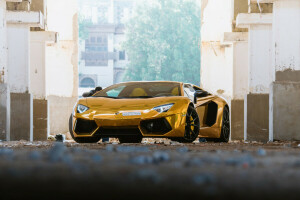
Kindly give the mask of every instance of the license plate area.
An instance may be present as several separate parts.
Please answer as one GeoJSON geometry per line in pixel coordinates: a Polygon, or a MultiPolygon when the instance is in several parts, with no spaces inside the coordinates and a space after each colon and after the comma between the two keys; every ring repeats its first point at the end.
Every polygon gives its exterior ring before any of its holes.
{"type": "Polygon", "coordinates": [[[122,116],[141,116],[141,112],[124,112],[123,111],[122,116]]]}

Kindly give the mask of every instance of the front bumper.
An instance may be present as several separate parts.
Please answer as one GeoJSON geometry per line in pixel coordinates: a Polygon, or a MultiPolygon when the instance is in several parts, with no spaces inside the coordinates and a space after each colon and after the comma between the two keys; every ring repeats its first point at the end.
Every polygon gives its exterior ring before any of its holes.
{"type": "Polygon", "coordinates": [[[183,137],[185,129],[185,113],[159,113],[147,113],[146,115],[142,114],[141,116],[122,116],[122,113],[118,113],[114,114],[94,114],[93,116],[85,114],[85,115],[76,114],[73,118],[73,135],[76,137],[92,137],[98,135],[105,137],[119,137],[131,135],[140,135],[144,137],[183,137]]]}

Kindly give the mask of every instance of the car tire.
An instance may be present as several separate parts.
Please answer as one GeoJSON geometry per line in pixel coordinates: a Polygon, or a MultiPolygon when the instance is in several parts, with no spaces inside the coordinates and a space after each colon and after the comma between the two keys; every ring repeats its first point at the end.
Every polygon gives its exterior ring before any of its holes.
{"type": "Polygon", "coordinates": [[[186,143],[191,143],[195,141],[198,138],[200,130],[200,120],[198,115],[197,112],[193,106],[189,106],[187,111],[186,118],[186,123],[184,137],[182,138],[177,138],[175,139],[179,141],[177,142],[186,143]]]}
{"type": "Polygon", "coordinates": [[[80,137],[75,137],[73,133],[73,126],[72,119],[73,117],[71,113],[69,120],[69,131],[71,136],[75,142],[80,143],[96,143],[102,138],[98,136],[90,137],[86,137],[78,138],[80,137]]]}
{"type": "Polygon", "coordinates": [[[229,142],[230,134],[230,118],[229,107],[227,106],[225,106],[223,112],[222,124],[221,133],[219,141],[222,142],[228,143],[229,142]]]}
{"type": "Polygon", "coordinates": [[[141,143],[143,138],[144,137],[120,137],[118,138],[120,143],[141,143]]]}

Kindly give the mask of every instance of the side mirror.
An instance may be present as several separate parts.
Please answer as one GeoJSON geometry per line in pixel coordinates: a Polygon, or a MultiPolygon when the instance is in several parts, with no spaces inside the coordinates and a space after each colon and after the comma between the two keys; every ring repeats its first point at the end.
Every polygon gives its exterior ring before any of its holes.
{"type": "Polygon", "coordinates": [[[82,94],[83,95],[81,96],[86,98],[92,96],[91,93],[92,92],[86,92],[82,94]]]}
{"type": "Polygon", "coordinates": [[[200,98],[208,96],[210,94],[206,91],[196,91],[195,93],[195,97],[198,98],[200,98]]]}

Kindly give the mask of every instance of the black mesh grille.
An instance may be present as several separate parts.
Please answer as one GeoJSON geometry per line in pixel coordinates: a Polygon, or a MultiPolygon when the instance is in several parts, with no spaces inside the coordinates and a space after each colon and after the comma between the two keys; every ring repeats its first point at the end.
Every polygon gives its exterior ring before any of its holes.
{"type": "Polygon", "coordinates": [[[141,126],[142,130],[146,132],[146,134],[152,134],[163,135],[167,133],[172,130],[172,129],[168,121],[164,118],[161,119],[147,120],[141,122],[141,126]]]}
{"type": "Polygon", "coordinates": [[[97,135],[112,137],[131,136],[141,136],[141,133],[138,127],[136,126],[132,126],[134,127],[100,127],[96,133],[96,135],[97,135]]]}
{"type": "Polygon", "coordinates": [[[89,134],[93,132],[97,127],[97,125],[94,120],[87,120],[81,119],[77,119],[75,126],[75,130],[76,134],[89,134]]]}

